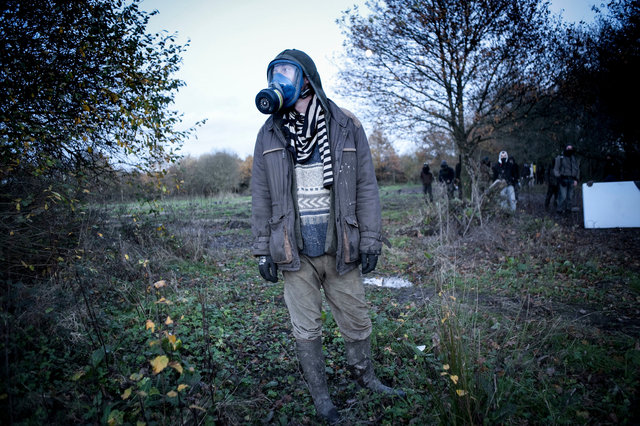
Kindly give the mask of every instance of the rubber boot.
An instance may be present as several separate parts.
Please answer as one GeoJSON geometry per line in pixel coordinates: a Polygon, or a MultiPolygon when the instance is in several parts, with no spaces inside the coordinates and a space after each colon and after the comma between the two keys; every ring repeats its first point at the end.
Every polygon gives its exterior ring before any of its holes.
{"type": "Polygon", "coordinates": [[[322,350],[322,342],[320,337],[316,339],[309,341],[296,340],[299,361],[301,366],[318,415],[331,424],[335,424],[339,422],[340,418],[338,411],[332,402],[329,395],[325,371],[325,362],[322,350]]]}
{"type": "Polygon", "coordinates": [[[401,390],[397,390],[387,386],[383,385],[375,375],[373,364],[371,357],[371,348],[370,339],[368,336],[365,340],[350,342],[345,342],[346,356],[349,369],[357,382],[360,386],[365,387],[375,392],[386,394],[392,396],[406,396],[405,392],[401,390]]]}

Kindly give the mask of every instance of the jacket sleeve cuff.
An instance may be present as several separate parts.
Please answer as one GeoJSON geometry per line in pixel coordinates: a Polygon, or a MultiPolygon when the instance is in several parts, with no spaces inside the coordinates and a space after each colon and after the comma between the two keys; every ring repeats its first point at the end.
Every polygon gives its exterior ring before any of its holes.
{"type": "Polygon", "coordinates": [[[359,246],[360,253],[375,254],[379,255],[381,252],[382,242],[378,233],[372,232],[362,232],[360,236],[360,248],[359,246]]]}
{"type": "Polygon", "coordinates": [[[265,256],[270,255],[269,244],[269,237],[258,237],[254,242],[252,248],[252,254],[255,256],[265,256]]]}

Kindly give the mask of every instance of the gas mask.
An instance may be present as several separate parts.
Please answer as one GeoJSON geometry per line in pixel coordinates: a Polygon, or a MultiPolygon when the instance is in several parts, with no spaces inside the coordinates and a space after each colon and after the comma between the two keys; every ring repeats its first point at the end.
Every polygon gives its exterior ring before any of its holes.
{"type": "Polygon", "coordinates": [[[506,164],[508,159],[508,155],[506,151],[501,151],[499,155],[499,162],[503,164],[506,164]]]}
{"type": "Polygon", "coordinates": [[[300,65],[292,61],[286,60],[275,60],[270,63],[267,70],[268,88],[261,90],[257,95],[255,99],[256,106],[261,113],[266,114],[272,114],[282,109],[288,108],[294,105],[299,98],[304,98],[308,96],[311,90],[308,86],[304,87],[304,75],[300,65]]]}

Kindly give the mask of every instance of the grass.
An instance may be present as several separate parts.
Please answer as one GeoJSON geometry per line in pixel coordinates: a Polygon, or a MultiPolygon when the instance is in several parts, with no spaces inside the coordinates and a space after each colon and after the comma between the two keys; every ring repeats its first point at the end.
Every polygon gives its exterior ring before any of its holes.
{"type": "MultiPolygon", "coordinates": [[[[408,289],[366,287],[374,329],[372,339],[376,370],[382,382],[407,390],[407,398],[390,399],[356,388],[346,369],[343,340],[327,307],[324,318],[324,346],[330,390],[346,424],[568,424],[629,424],[637,422],[640,357],[637,304],[640,300],[640,265],[616,240],[638,241],[637,229],[592,233],[525,211],[514,217],[483,211],[483,226],[464,218],[467,204],[426,204],[416,188],[388,187],[381,189],[385,235],[392,244],[384,247],[375,275],[401,275],[416,285],[408,289]],[[595,235],[597,244],[584,244],[595,235]]],[[[3,339],[4,379],[0,385],[0,408],[2,423],[33,424],[105,423],[112,424],[316,424],[315,411],[298,367],[281,281],[273,285],[261,279],[249,250],[250,197],[227,196],[216,199],[165,200],[149,208],[130,204],[107,208],[105,225],[90,224],[80,257],[49,281],[36,286],[13,282],[2,299],[3,339]]]]}

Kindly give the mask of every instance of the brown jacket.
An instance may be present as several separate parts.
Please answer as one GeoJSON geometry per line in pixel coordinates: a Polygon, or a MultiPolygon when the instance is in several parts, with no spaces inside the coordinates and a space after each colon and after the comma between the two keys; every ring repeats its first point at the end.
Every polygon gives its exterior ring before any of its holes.
{"type": "MultiPolygon", "coordinates": [[[[325,98],[327,107],[328,135],[330,144],[335,182],[331,190],[332,209],[327,236],[326,252],[336,255],[337,273],[343,274],[357,267],[361,253],[381,253],[381,209],[377,183],[369,146],[364,130],[356,118],[325,98]]],[[[294,165],[292,154],[286,147],[286,142],[276,118],[270,116],[260,130],[255,145],[251,187],[252,191],[252,231],[254,239],[252,251],[255,256],[270,255],[282,270],[294,271],[300,268],[299,250],[303,244],[299,226],[294,165]]]]}

